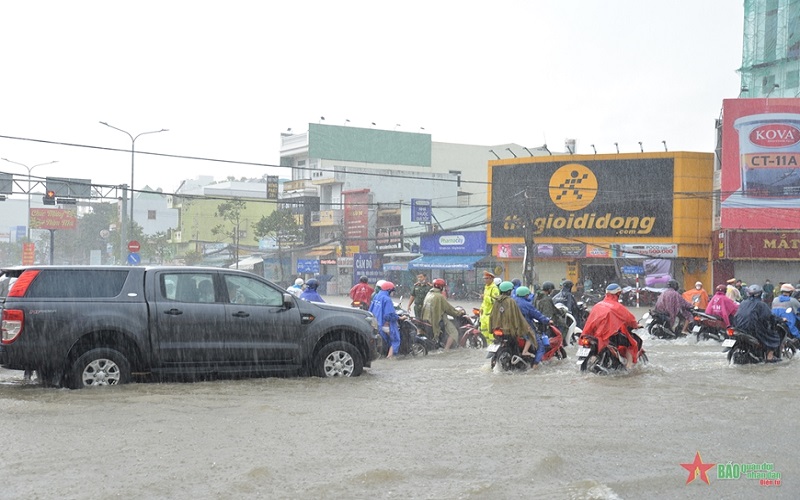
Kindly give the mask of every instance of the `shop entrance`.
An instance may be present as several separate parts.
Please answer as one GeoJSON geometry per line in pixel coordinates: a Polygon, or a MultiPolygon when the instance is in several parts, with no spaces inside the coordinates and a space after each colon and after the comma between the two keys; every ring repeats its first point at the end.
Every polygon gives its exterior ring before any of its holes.
{"type": "Polygon", "coordinates": [[[606,286],[610,283],[617,281],[616,267],[611,263],[609,264],[581,264],[580,269],[580,283],[576,284],[581,291],[583,291],[583,285],[587,278],[592,281],[592,287],[594,291],[604,291],[606,286]]]}

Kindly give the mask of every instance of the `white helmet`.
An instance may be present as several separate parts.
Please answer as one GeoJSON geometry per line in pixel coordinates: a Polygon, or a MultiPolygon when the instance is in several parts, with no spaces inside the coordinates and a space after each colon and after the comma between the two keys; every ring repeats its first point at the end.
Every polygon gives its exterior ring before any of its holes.
{"type": "Polygon", "coordinates": [[[304,280],[301,278],[297,278],[294,283],[297,286],[301,286],[304,284],[304,280]]]}
{"type": "Polygon", "coordinates": [[[497,277],[495,277],[494,280],[493,279],[495,285],[499,286],[499,285],[503,280],[501,278],[497,277]]]}

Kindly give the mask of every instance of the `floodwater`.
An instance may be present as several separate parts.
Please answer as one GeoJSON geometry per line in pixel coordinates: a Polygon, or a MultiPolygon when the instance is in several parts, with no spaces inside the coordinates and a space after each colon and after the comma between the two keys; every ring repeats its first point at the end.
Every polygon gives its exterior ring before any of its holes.
{"type": "Polygon", "coordinates": [[[569,357],[523,374],[491,373],[483,351],[459,350],[410,359],[379,360],[358,379],[273,378],[182,383],[144,383],[90,390],[51,389],[23,383],[22,373],[0,370],[0,411],[6,432],[2,444],[0,498],[377,498],[485,499],[514,498],[613,499],[622,498],[798,498],[800,494],[800,441],[796,419],[800,411],[800,358],[768,366],[729,367],[719,343],[653,340],[643,334],[651,363],[627,374],[604,377],[580,373],[574,358],[575,347],[568,348],[569,357]],[[780,473],[781,486],[765,486],[756,478],[721,479],[716,464],[707,473],[710,485],[697,478],[687,484],[689,472],[680,465],[692,463],[698,451],[703,463],[761,467],[765,473],[780,473]]]}

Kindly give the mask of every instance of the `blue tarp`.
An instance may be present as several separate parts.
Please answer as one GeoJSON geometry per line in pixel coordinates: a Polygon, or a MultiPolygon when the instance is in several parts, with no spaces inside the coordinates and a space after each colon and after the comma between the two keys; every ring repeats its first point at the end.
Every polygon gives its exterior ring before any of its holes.
{"type": "Polygon", "coordinates": [[[443,269],[470,270],[474,268],[474,264],[485,257],[487,255],[429,255],[420,257],[409,262],[408,267],[409,270],[420,269],[443,269]]]}

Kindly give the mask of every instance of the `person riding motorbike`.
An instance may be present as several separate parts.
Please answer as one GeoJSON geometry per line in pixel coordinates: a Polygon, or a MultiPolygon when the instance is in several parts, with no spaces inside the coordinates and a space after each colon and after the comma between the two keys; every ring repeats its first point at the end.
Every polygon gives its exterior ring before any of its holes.
{"type": "Polygon", "coordinates": [[[769,307],[761,300],[762,288],[759,284],[753,284],[746,289],[747,297],[742,301],[734,318],[734,323],[736,328],[756,338],[764,347],[767,352],[766,362],[773,362],[781,360],[775,355],[780,346],[780,336],[774,328],[776,320],[769,307]]]}
{"type": "Polygon", "coordinates": [[[533,332],[521,311],[517,303],[511,296],[513,286],[512,282],[504,281],[498,286],[499,296],[495,298],[490,319],[490,326],[492,333],[497,329],[501,329],[506,337],[515,341],[522,336],[526,341],[522,352],[531,355],[530,347],[538,347],[533,332]]]}
{"type": "Polygon", "coordinates": [[[462,316],[465,311],[457,309],[449,303],[442,293],[446,285],[445,279],[437,278],[432,282],[432,287],[425,297],[422,309],[422,320],[431,325],[431,338],[438,340],[441,345],[441,336],[443,332],[447,334],[447,339],[444,347],[446,350],[451,348],[458,338],[458,332],[454,325],[446,315],[457,316],[462,316]]]}
{"type": "Polygon", "coordinates": [[[772,302],[772,311],[774,315],[785,320],[792,336],[796,338],[800,338],[800,330],[797,323],[798,317],[800,313],[800,301],[792,297],[795,288],[790,283],[785,283],[780,286],[780,295],[776,297],[772,302]],[[787,309],[791,309],[791,312],[787,312],[787,309]]]}
{"type": "Polygon", "coordinates": [[[530,298],[531,292],[529,288],[524,286],[518,286],[514,292],[514,298],[523,316],[526,320],[531,328],[533,335],[531,338],[536,342],[527,341],[522,353],[523,356],[529,356],[534,354],[529,351],[532,345],[537,347],[534,359],[534,365],[538,365],[544,355],[546,346],[542,340],[542,334],[537,329],[534,320],[538,321],[542,325],[554,325],[554,322],[548,317],[543,314],[531,303],[530,298]]]}
{"type": "Polygon", "coordinates": [[[605,298],[593,306],[583,328],[583,335],[590,335],[598,338],[598,353],[602,351],[608,344],[615,346],[626,346],[627,369],[638,362],[638,355],[641,348],[641,340],[631,331],[639,327],[638,322],[632,313],[618,301],[623,289],[616,283],[612,283],[607,286],[605,298]]]}
{"type": "Polygon", "coordinates": [[[716,286],[714,295],[710,300],[705,310],[705,313],[711,315],[721,318],[727,327],[732,324],[732,319],[739,307],[738,303],[731,299],[726,295],[727,287],[721,284],[716,286]]]}
{"type": "Polygon", "coordinates": [[[684,299],[678,291],[680,285],[676,280],[672,279],[667,282],[667,288],[662,291],[655,305],[654,311],[669,315],[669,328],[674,331],[677,328],[676,321],[679,315],[683,317],[681,333],[688,334],[688,328],[692,318],[693,305],[684,299]]]}
{"type": "Polygon", "coordinates": [[[575,319],[577,326],[582,328],[583,325],[582,316],[576,300],[571,290],[574,285],[572,281],[568,280],[562,281],[562,288],[553,298],[553,303],[560,303],[564,304],[575,319]]]}
{"type": "Polygon", "coordinates": [[[563,312],[556,307],[552,297],[552,293],[555,288],[554,282],[546,281],[542,285],[541,292],[537,295],[537,299],[535,302],[535,306],[543,315],[548,317],[554,322],[556,326],[562,333],[566,332],[566,318],[563,312]]]}
{"type": "Polygon", "coordinates": [[[389,347],[387,356],[387,359],[392,358],[395,354],[399,352],[401,340],[398,322],[398,315],[391,299],[390,294],[394,291],[395,287],[393,283],[389,281],[384,281],[381,285],[381,289],[373,299],[370,306],[370,312],[375,316],[379,329],[380,334],[389,347]]]}
{"type": "Polygon", "coordinates": [[[306,283],[306,288],[300,296],[301,299],[306,300],[312,302],[318,302],[323,303],[325,302],[317,291],[319,284],[317,279],[311,278],[306,283]]]}
{"type": "Polygon", "coordinates": [[[349,295],[352,300],[351,305],[359,304],[361,308],[368,310],[374,290],[368,283],[368,276],[360,276],[359,283],[357,283],[349,290],[349,295]]]}
{"type": "Polygon", "coordinates": [[[294,284],[288,287],[286,290],[294,296],[298,298],[300,297],[303,291],[305,281],[301,278],[297,278],[294,283],[294,284]]]}
{"type": "Polygon", "coordinates": [[[703,287],[703,282],[697,281],[693,289],[685,291],[682,295],[684,299],[698,309],[703,310],[707,307],[709,299],[707,292],[703,287]]]}

